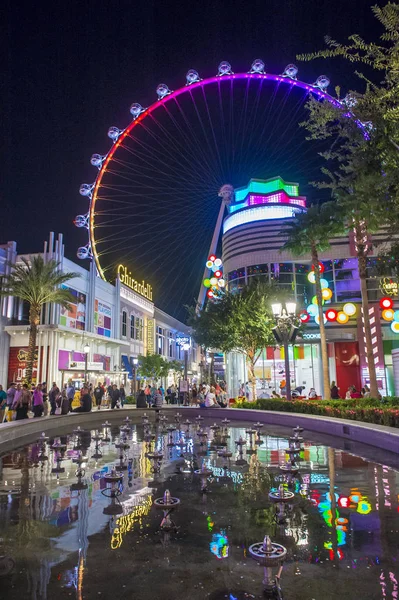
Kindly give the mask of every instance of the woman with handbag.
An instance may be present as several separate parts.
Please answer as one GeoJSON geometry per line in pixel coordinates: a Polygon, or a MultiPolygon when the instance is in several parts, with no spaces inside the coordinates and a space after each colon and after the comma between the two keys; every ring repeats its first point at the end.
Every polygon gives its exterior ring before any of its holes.
{"type": "Polygon", "coordinates": [[[38,418],[42,416],[44,410],[44,406],[42,386],[41,384],[38,384],[35,389],[33,393],[33,408],[34,418],[38,418]]]}

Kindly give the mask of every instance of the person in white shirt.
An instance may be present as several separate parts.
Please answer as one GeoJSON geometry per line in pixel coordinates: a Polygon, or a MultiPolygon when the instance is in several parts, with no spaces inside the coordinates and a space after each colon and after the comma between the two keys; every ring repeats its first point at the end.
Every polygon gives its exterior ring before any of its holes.
{"type": "Polygon", "coordinates": [[[215,389],[214,387],[210,387],[210,391],[206,394],[205,399],[205,406],[208,407],[217,407],[218,405],[216,401],[215,389]]]}

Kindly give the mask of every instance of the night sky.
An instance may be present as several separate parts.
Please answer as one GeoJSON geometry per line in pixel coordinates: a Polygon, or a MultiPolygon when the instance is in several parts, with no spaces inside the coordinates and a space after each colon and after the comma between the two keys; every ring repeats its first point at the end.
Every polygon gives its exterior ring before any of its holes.
{"type": "MultiPolygon", "coordinates": [[[[129,107],[135,101],[147,106],[156,99],[155,87],[163,81],[173,90],[184,84],[187,70],[195,67],[203,77],[215,75],[220,60],[229,60],[235,72],[248,71],[254,58],[263,58],[270,72],[278,73],[300,53],[314,51],[322,47],[324,34],[343,41],[353,32],[375,40],[381,31],[370,10],[375,0],[261,0],[229,2],[225,0],[182,2],[164,0],[139,2],[99,1],[25,3],[5,0],[3,7],[1,101],[2,159],[0,191],[2,222],[0,243],[16,239],[19,252],[40,251],[50,230],[64,233],[67,257],[76,260],[76,248],[85,243],[85,232],[73,226],[74,215],[85,212],[86,200],[77,192],[81,183],[93,181],[96,173],[89,161],[93,153],[105,154],[111,144],[106,132],[112,124],[124,128],[130,122],[129,107]]],[[[189,245],[198,244],[198,252],[187,258],[182,253],[184,238],[179,231],[178,200],[171,198],[167,217],[176,224],[176,240],[166,239],[161,249],[151,241],[162,236],[162,226],[150,231],[151,215],[144,216],[136,223],[136,234],[142,232],[142,255],[148,251],[148,258],[129,259],[130,267],[153,284],[155,303],[183,319],[182,304],[190,303],[196,295],[206,247],[211,237],[212,214],[208,215],[205,231],[201,230],[201,217],[193,215],[196,235],[190,234],[189,245]],[[145,267],[155,260],[159,266],[152,276],[145,267]],[[165,293],[165,271],[171,283],[165,293]]],[[[342,61],[298,63],[301,79],[311,83],[322,73],[327,73],[334,86],[340,84],[344,91],[359,84],[342,61]]],[[[249,160],[248,176],[271,176],[277,173],[251,173],[249,160]]]]}

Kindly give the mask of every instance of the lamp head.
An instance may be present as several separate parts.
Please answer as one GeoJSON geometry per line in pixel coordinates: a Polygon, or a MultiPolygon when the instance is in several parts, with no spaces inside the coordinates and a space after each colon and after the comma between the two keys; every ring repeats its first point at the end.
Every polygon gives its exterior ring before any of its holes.
{"type": "Polygon", "coordinates": [[[86,343],[84,346],[84,353],[87,354],[90,352],[90,345],[86,343]]]}
{"type": "Polygon", "coordinates": [[[133,358],[133,361],[132,361],[135,366],[138,364],[138,358],[133,358]]]}
{"type": "Polygon", "coordinates": [[[291,301],[292,302],[286,302],[286,306],[287,314],[291,316],[296,314],[296,303],[291,301]]]}
{"type": "Polygon", "coordinates": [[[282,311],[282,304],[278,302],[271,304],[271,306],[274,317],[279,317],[282,311]]]}

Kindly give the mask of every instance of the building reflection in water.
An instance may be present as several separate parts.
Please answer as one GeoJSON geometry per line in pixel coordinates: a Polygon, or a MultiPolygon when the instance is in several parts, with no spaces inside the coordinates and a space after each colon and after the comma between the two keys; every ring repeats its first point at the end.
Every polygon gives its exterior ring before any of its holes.
{"type": "MultiPolygon", "coordinates": [[[[231,460],[224,459],[213,452],[204,457],[205,464],[212,472],[210,485],[212,509],[204,522],[210,554],[220,560],[234,557],[234,551],[229,550],[229,536],[247,541],[247,536],[262,529],[277,537],[302,560],[318,566],[328,560],[352,569],[375,568],[375,576],[382,598],[398,598],[397,572],[390,565],[399,559],[397,541],[398,519],[398,473],[385,466],[368,462],[355,455],[306,442],[300,461],[300,475],[293,480],[291,488],[295,493],[295,502],[276,518],[275,508],[267,500],[268,492],[278,487],[283,479],[277,468],[286,461],[287,439],[265,432],[261,434],[263,442],[254,453],[246,457],[248,463],[242,468],[235,466],[235,441],[245,434],[245,428],[230,428],[228,447],[234,453],[231,460]]],[[[29,598],[33,600],[47,600],[53,568],[61,570],[60,585],[76,589],[77,599],[83,600],[86,563],[90,559],[89,542],[90,536],[106,534],[108,550],[122,550],[128,536],[143,536],[146,527],[154,522],[152,511],[154,485],[150,462],[146,456],[149,447],[142,441],[142,429],[134,427],[129,436],[129,473],[125,472],[122,493],[118,501],[123,512],[119,515],[104,515],[103,510],[108,501],[101,493],[105,486],[102,478],[117,462],[117,455],[112,442],[102,445],[102,459],[96,460],[90,457],[96,447],[89,436],[85,443],[88,460],[85,478],[88,488],[71,492],[76,466],[72,461],[76,457],[75,440],[70,436],[63,463],[65,473],[51,473],[52,455],[49,441],[44,450],[35,444],[1,458],[0,475],[0,536],[3,540],[4,552],[26,566],[29,598]],[[74,556],[74,568],[66,564],[74,556]]],[[[171,465],[180,458],[181,448],[166,448],[166,434],[157,436],[153,447],[163,453],[162,471],[156,484],[157,491],[162,490],[167,478],[179,485],[184,481],[187,506],[181,505],[182,516],[179,521],[184,522],[184,511],[199,502],[195,480],[190,484],[190,470],[195,461],[195,436],[176,431],[174,435],[175,442],[183,439],[187,469],[177,477],[171,465]]],[[[16,574],[16,585],[23,587],[20,578],[16,574]]]]}

